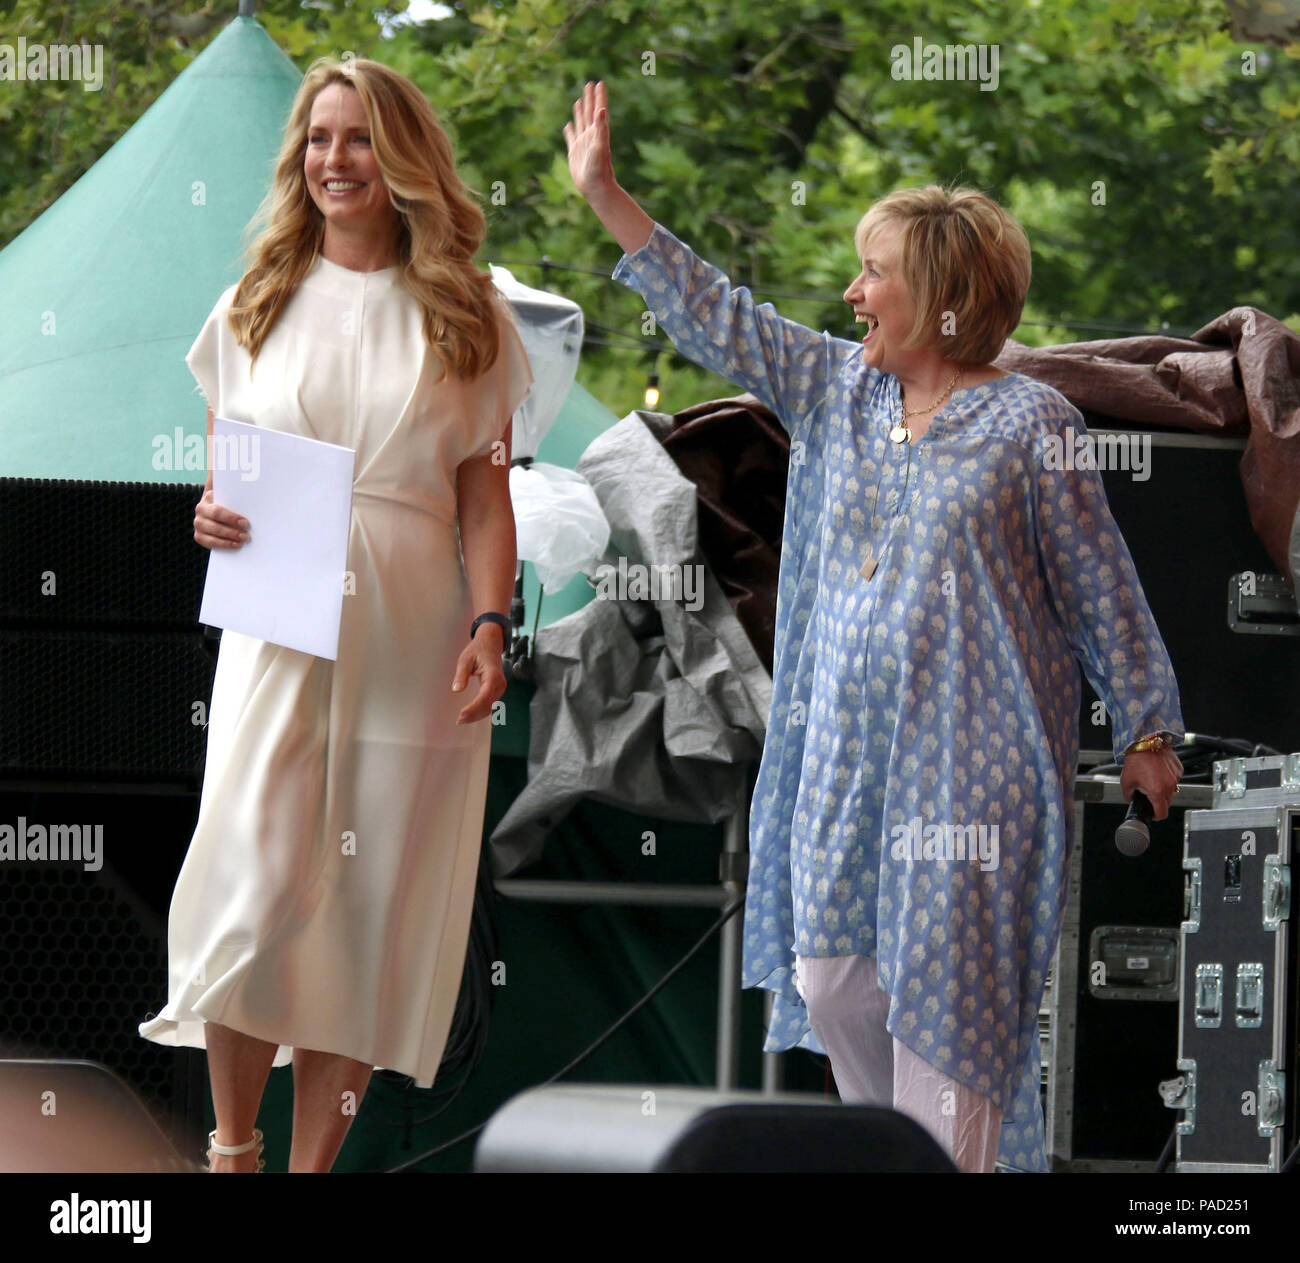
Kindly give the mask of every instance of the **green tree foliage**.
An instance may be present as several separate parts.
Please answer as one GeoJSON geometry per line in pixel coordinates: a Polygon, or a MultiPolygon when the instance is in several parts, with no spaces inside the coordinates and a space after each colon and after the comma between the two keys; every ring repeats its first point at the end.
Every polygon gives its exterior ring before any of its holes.
{"type": "MultiPolygon", "coordinates": [[[[619,252],[570,185],[561,129],[587,79],[608,84],[616,174],[653,217],[794,320],[857,337],[841,293],[857,270],[851,231],[872,200],[897,187],[933,181],[973,184],[1001,200],[1023,221],[1034,248],[1035,277],[1019,338],[1036,344],[1097,336],[1106,329],[1192,331],[1232,305],[1251,304],[1284,318],[1300,310],[1300,260],[1293,246],[1300,135],[1300,46],[1235,45],[1224,0],[1076,0],[1071,4],[969,0],[937,17],[922,0],[754,0],[515,0],[454,5],[442,20],[404,24],[401,2],[386,9],[339,0],[266,0],[258,19],[302,69],[319,54],[375,56],[418,81],[453,138],[464,178],[481,195],[491,229],[483,259],[508,265],[522,282],[564,292],[584,306],[592,338],[581,380],[618,412],[635,405],[656,339],[642,336],[640,300],[607,280],[619,252]],[[996,89],[975,82],[895,77],[896,49],[921,44],[997,47],[996,89]]],[[[119,137],[236,11],[235,0],[190,5],[99,1],[0,0],[0,41],[59,42],[82,39],[105,44],[106,82],[99,94],[74,84],[0,85],[0,245],[13,237],[119,137]]],[[[659,360],[666,409],[734,389],[665,352],[659,360]]]]}

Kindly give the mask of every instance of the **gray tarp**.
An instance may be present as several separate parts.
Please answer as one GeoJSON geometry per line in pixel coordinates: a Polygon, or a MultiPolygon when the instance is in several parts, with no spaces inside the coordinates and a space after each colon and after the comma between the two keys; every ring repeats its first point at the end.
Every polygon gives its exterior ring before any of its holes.
{"type": "Polygon", "coordinates": [[[637,410],[591,443],[576,468],[591,484],[612,528],[606,563],[696,569],[701,606],[695,612],[663,590],[655,600],[604,599],[599,593],[585,608],[539,631],[534,648],[536,690],[530,707],[529,782],[493,832],[489,843],[494,876],[508,876],[540,858],[545,837],[582,798],[590,798],[634,812],[679,821],[718,823],[748,804],[751,764],[760,758],[771,699],[771,680],[697,546],[696,487],[682,475],[657,438],[671,430],[672,417],[637,410]]]}

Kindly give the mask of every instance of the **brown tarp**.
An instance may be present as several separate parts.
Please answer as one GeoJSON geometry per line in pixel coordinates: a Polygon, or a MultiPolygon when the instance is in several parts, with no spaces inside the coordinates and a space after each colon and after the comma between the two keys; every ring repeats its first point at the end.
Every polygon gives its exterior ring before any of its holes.
{"type": "Polygon", "coordinates": [[[698,545],[770,677],[773,666],[775,612],[789,455],[789,436],[775,415],[751,394],[704,402],[674,414],[672,431],[662,436],[663,447],[685,477],[696,486],[698,545]]]}
{"type": "Polygon", "coordinates": [[[1300,559],[1292,555],[1300,496],[1300,336],[1258,309],[1237,306],[1185,339],[1151,335],[1031,348],[1009,338],[994,363],[1007,371],[1021,372],[1055,387],[1080,409],[1110,419],[1199,432],[1249,435],[1239,469],[1253,528],[1276,565],[1296,589],[1300,559]]]}
{"type": "MultiPolygon", "coordinates": [[[[1248,437],[1239,468],[1252,526],[1279,570],[1297,587],[1300,546],[1300,337],[1274,318],[1254,308],[1238,306],[1185,339],[1151,335],[1031,348],[1009,338],[994,364],[1050,384],[1094,420],[1248,437]]],[[[788,435],[770,411],[750,394],[700,403],[675,414],[663,446],[699,493],[699,544],[766,668],[771,672],[776,595],[789,449],[788,435]]]]}

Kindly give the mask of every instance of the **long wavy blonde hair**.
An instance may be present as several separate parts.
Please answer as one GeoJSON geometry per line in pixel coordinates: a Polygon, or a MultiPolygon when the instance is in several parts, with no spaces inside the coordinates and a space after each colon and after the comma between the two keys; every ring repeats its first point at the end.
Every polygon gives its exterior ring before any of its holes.
{"type": "Polygon", "coordinates": [[[231,330],[254,362],[278,315],[319,256],[326,221],[310,195],[303,168],[312,106],[319,91],[338,82],[358,92],[370,127],[371,149],[397,215],[396,251],[404,286],[422,306],[425,339],[454,374],[470,381],[488,370],[497,359],[499,338],[492,303],[503,302],[489,275],[475,267],[473,260],[486,234],[486,217],[456,172],[450,143],[426,98],[408,78],[374,60],[319,58],[310,65],[295,97],[275,168],[274,182],[250,224],[249,233],[266,224],[246,251],[247,264],[227,314],[231,330]]]}

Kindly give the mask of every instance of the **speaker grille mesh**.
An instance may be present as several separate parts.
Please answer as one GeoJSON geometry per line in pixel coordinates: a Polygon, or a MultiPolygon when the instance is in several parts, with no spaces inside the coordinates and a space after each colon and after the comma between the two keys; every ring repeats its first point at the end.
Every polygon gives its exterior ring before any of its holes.
{"type": "Polygon", "coordinates": [[[169,1131],[193,1105],[190,1079],[193,1073],[176,1049],[143,1039],[137,1025],[154,1015],[167,992],[165,919],[143,905],[108,866],[88,873],[78,865],[11,861],[0,866],[0,1046],[5,1056],[85,1059],[105,1064],[132,1086],[169,1131]]]}
{"type": "Polygon", "coordinates": [[[199,781],[205,749],[205,728],[193,722],[196,702],[208,705],[215,667],[200,633],[111,633],[100,630],[72,631],[0,631],[0,776],[32,775],[61,779],[142,778],[199,781]]]}
{"type": "Polygon", "coordinates": [[[193,541],[194,510],[203,491],[202,485],[35,479],[0,479],[0,624],[13,626],[194,628],[200,603],[209,553],[193,541]]]}

